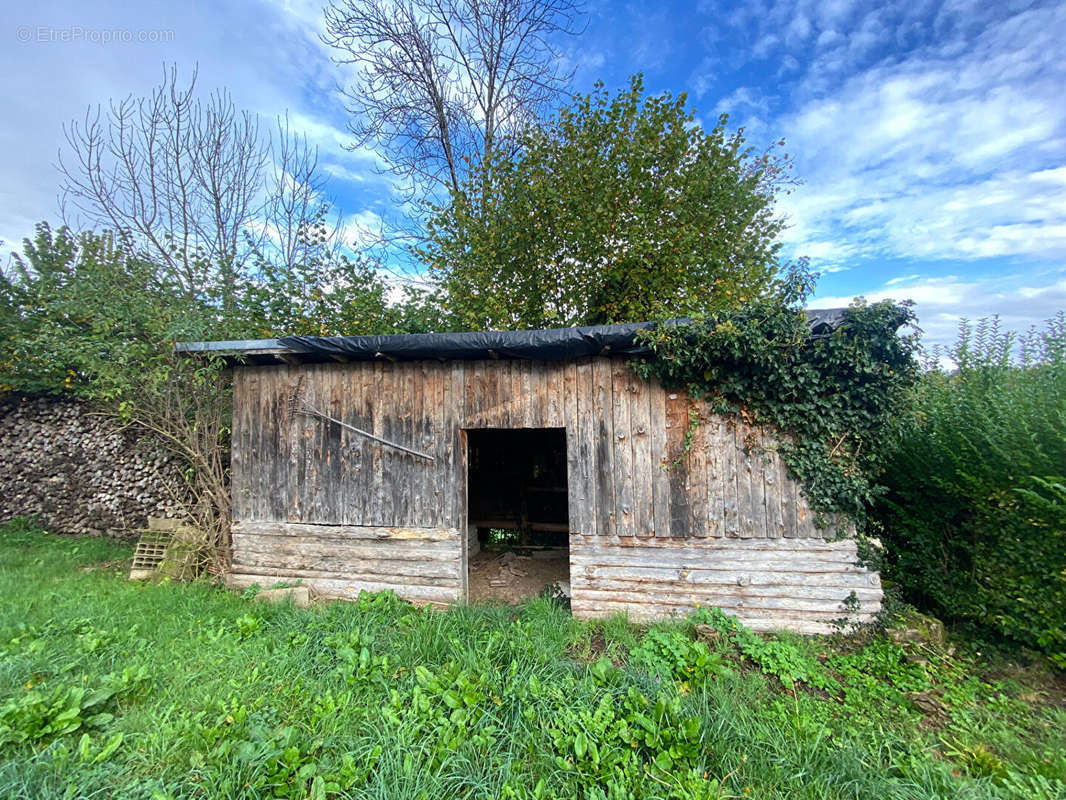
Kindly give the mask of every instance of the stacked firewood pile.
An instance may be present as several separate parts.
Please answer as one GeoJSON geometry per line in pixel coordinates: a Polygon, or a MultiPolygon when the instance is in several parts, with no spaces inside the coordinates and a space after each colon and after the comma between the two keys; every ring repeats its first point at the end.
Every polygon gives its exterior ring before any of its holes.
{"type": "Polygon", "coordinates": [[[65,399],[13,397],[0,404],[0,521],[30,515],[55,532],[135,537],[150,517],[176,517],[185,486],[180,465],[157,441],[139,431],[119,426],[115,421],[80,402],[65,399]]]}

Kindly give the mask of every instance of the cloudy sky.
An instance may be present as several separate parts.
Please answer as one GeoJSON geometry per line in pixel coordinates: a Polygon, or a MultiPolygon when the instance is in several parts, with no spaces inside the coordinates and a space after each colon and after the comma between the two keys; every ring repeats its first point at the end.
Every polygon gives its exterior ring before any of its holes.
{"type": "MultiPolygon", "coordinates": [[[[760,145],[784,136],[803,182],[781,205],[790,225],[785,238],[789,256],[807,255],[823,274],[814,306],[844,305],[853,297],[914,299],[929,340],[949,340],[959,318],[1000,313],[1011,327],[1025,328],[1066,307],[1066,64],[1060,46],[1066,38],[1066,4],[1017,0],[861,2],[850,0],[613,3],[593,0],[586,33],[564,45],[576,72],[574,90],[587,92],[598,78],[619,89],[633,72],[643,72],[650,91],[687,92],[703,120],[725,111],[760,145]]],[[[322,3],[299,0],[61,3],[44,1],[6,12],[0,61],[5,111],[0,120],[0,234],[6,254],[40,219],[57,220],[57,161],[64,123],[85,113],[87,105],[148,91],[161,78],[164,63],[176,63],[187,74],[198,65],[200,88],[228,87],[239,104],[270,118],[282,112],[320,148],[320,160],[331,177],[329,190],[353,227],[372,224],[396,202],[390,182],[377,173],[372,153],[346,151],[345,111],[336,87],[341,75],[318,40],[322,3]]]]}

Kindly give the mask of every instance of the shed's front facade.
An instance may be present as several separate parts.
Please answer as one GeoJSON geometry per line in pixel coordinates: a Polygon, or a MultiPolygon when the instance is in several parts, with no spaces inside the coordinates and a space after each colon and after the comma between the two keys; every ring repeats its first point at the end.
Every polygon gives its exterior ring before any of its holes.
{"type": "Polygon", "coordinates": [[[475,541],[468,503],[468,437],[480,429],[543,429],[565,435],[565,483],[572,611],[579,617],[599,616],[620,610],[639,620],[689,613],[696,605],[720,607],[753,628],[825,633],[853,593],[864,620],[879,609],[882,595],[878,575],[856,564],[856,544],[819,527],[798,483],[792,479],[767,434],[635,375],[625,357],[585,356],[550,361],[529,359],[348,361],[336,353],[327,363],[248,364],[235,366],[232,442],[232,583],[238,586],[299,579],[323,596],[354,597],[361,591],[390,589],[411,601],[449,604],[467,599],[467,563],[475,541]],[[294,391],[308,405],[330,417],[425,455],[420,457],[351,431],[337,423],[293,412],[294,391]]]}

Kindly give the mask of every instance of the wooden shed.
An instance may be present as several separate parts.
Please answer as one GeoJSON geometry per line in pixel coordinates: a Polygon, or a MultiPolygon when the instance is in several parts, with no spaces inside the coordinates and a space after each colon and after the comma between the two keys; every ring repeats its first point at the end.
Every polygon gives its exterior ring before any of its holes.
{"type": "MultiPolygon", "coordinates": [[[[624,612],[637,621],[689,613],[697,605],[718,607],[757,630],[829,631],[852,595],[864,620],[879,610],[882,594],[878,575],[857,564],[856,543],[818,526],[800,485],[791,478],[766,431],[712,414],[708,407],[635,375],[628,361],[642,354],[631,325],[592,328],[472,334],[308,338],[180,344],[183,352],[222,351],[234,359],[232,458],[232,584],[240,586],[298,579],[322,596],[345,597],[387,589],[418,603],[450,604],[470,598],[470,565],[478,552],[478,530],[519,529],[531,547],[562,548],[573,613],[581,618],[624,612]]],[[[832,317],[822,314],[811,325],[832,326],[832,317]]]]}

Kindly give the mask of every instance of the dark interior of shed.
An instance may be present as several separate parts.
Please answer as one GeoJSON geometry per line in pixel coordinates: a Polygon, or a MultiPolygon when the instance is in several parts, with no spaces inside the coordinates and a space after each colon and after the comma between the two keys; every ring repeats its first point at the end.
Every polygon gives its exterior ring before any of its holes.
{"type": "Polygon", "coordinates": [[[470,600],[515,603],[546,591],[561,598],[569,596],[569,522],[567,488],[566,436],[563,428],[534,429],[472,429],[467,431],[468,455],[468,491],[469,525],[477,529],[478,549],[469,558],[470,600]]]}

